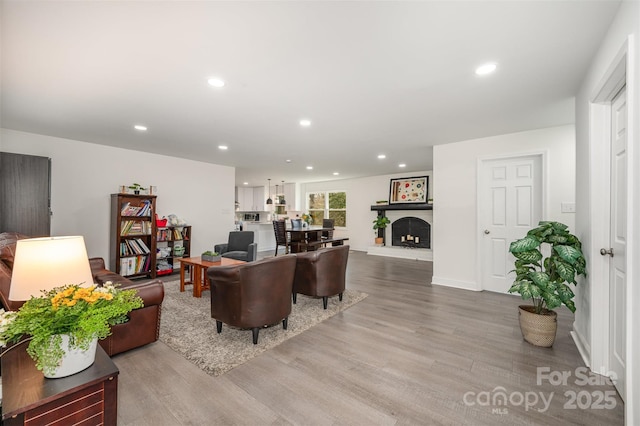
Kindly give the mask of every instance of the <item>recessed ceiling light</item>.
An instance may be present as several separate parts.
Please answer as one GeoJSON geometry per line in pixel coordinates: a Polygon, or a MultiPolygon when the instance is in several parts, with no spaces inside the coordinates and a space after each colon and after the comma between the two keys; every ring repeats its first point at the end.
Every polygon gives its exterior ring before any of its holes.
{"type": "Polygon", "coordinates": [[[338,176],[339,174],[339,172],[333,172],[334,177],[335,176],[338,176]]]}
{"type": "Polygon", "coordinates": [[[290,163],[293,161],[290,159],[286,159],[285,161],[286,163],[290,163]]]}
{"type": "Polygon", "coordinates": [[[134,128],[139,131],[147,131],[147,127],[142,125],[135,125],[134,128]]]}
{"type": "Polygon", "coordinates": [[[476,75],[485,75],[493,73],[497,68],[497,64],[495,63],[487,63],[478,67],[475,71],[476,75]]]}
{"type": "Polygon", "coordinates": [[[402,163],[397,166],[401,168],[407,167],[406,166],[406,164],[402,163]]]}
{"type": "Polygon", "coordinates": [[[218,78],[212,78],[208,79],[208,84],[214,87],[220,88],[224,86],[225,84],[226,83],[222,80],[218,78]]]}
{"type": "Polygon", "coordinates": [[[219,144],[218,149],[223,150],[227,150],[228,148],[228,146],[224,145],[220,145],[219,144]]]}
{"type": "Polygon", "coordinates": [[[243,185],[248,185],[248,182],[243,182],[243,185]]]}
{"type": "Polygon", "coordinates": [[[304,119],[300,120],[299,124],[304,127],[307,127],[311,125],[311,121],[307,119],[304,119]]]}
{"type": "Polygon", "coordinates": [[[308,170],[312,170],[313,168],[313,166],[306,166],[307,171],[308,170]]]}
{"type": "Polygon", "coordinates": [[[385,159],[386,157],[386,155],[384,154],[380,154],[376,157],[379,159],[385,159]]]}

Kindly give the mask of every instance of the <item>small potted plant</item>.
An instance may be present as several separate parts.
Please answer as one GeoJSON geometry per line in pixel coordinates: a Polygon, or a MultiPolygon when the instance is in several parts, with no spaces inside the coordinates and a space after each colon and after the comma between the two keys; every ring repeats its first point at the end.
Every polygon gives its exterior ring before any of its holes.
{"type": "Polygon", "coordinates": [[[141,186],[141,185],[137,183],[134,183],[127,187],[132,190],[134,190],[133,191],[135,195],[139,195],[141,190],[145,190],[147,189],[141,186]]]}
{"type": "Polygon", "coordinates": [[[77,285],[67,285],[44,291],[42,296],[32,298],[24,303],[18,311],[5,312],[0,309],[0,346],[9,343],[24,344],[20,341],[26,336],[28,343],[27,352],[36,363],[37,369],[42,370],[45,376],[50,378],[63,377],[74,374],[91,365],[95,357],[95,345],[98,339],[103,339],[111,334],[111,326],[127,322],[129,312],[143,306],[143,301],[137,294],[137,290],[122,290],[108,281],[102,286],[81,287],[77,285]],[[66,357],[79,352],[83,358],[89,363],[83,366],[72,360],[67,361],[66,357]],[[93,347],[93,358],[81,353],[86,351],[93,347]]]}
{"type": "Polygon", "coordinates": [[[377,232],[375,240],[375,245],[382,245],[384,240],[384,231],[387,225],[391,223],[389,219],[385,216],[377,216],[373,221],[373,230],[377,232]]]}
{"type": "Polygon", "coordinates": [[[580,275],[586,276],[586,261],[582,252],[580,240],[568,231],[568,226],[558,222],[541,221],[537,227],[529,231],[525,237],[511,243],[509,250],[516,258],[515,263],[516,278],[508,293],[519,293],[523,300],[532,300],[532,305],[520,305],[519,310],[520,327],[525,340],[536,346],[551,347],[555,338],[557,327],[557,314],[552,310],[564,304],[570,311],[575,312],[574,293],[568,284],[577,284],[576,277],[580,275]],[[543,252],[550,255],[544,257],[543,252]]]}
{"type": "Polygon", "coordinates": [[[202,261],[214,262],[218,262],[221,260],[221,256],[218,252],[210,251],[209,250],[202,253],[201,258],[202,261]]]}

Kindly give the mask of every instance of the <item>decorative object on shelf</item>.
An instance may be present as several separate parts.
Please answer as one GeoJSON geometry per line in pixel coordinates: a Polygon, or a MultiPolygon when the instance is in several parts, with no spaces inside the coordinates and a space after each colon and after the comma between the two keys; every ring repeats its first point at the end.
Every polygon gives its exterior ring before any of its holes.
{"type": "Polygon", "coordinates": [[[177,257],[181,257],[184,255],[185,251],[185,247],[183,246],[174,246],[173,251],[174,256],[177,257]]]}
{"type": "Polygon", "coordinates": [[[221,256],[219,253],[212,251],[206,251],[202,253],[201,258],[202,261],[217,262],[221,261],[221,256]]]}
{"type": "Polygon", "coordinates": [[[391,223],[389,219],[385,216],[377,216],[377,218],[373,220],[373,229],[376,233],[377,237],[375,239],[375,245],[382,245],[384,241],[384,229],[391,223]]]}
{"type": "Polygon", "coordinates": [[[519,310],[520,326],[524,339],[535,346],[550,347],[554,344],[557,327],[556,314],[552,309],[564,305],[574,313],[576,309],[573,300],[575,294],[567,284],[577,284],[576,275],[586,276],[586,261],[581,249],[581,241],[574,235],[569,233],[567,225],[557,222],[541,221],[537,227],[529,231],[525,237],[511,243],[509,250],[516,258],[515,263],[516,278],[508,293],[519,293],[524,300],[532,299],[532,305],[520,305],[519,310]],[[547,258],[543,257],[543,252],[550,254],[547,258]]]}
{"type": "Polygon", "coordinates": [[[377,206],[378,205],[386,205],[388,204],[388,200],[379,200],[375,202],[377,206]]]}
{"type": "Polygon", "coordinates": [[[268,199],[266,200],[266,204],[268,205],[272,205],[273,203],[273,201],[271,197],[270,190],[270,183],[271,179],[268,179],[268,199]]]}
{"type": "Polygon", "coordinates": [[[171,256],[172,247],[166,246],[168,247],[158,247],[157,250],[157,255],[158,259],[163,259],[171,256]]]}
{"type": "Polygon", "coordinates": [[[131,190],[132,190],[135,195],[139,195],[141,190],[142,191],[147,190],[139,184],[137,183],[133,183],[127,187],[131,190]]]}
{"type": "Polygon", "coordinates": [[[171,214],[167,216],[168,221],[168,225],[171,226],[176,227],[183,226],[187,225],[186,221],[180,218],[176,215],[175,214],[171,214]]]}
{"type": "Polygon", "coordinates": [[[27,352],[34,360],[38,369],[43,371],[45,377],[52,378],[65,377],[76,373],[90,366],[95,358],[95,350],[97,339],[105,339],[111,332],[111,326],[126,322],[128,313],[134,309],[142,307],[143,303],[136,290],[121,290],[108,281],[103,287],[82,287],[74,284],[61,286],[42,292],[42,296],[30,298],[17,312],[2,312],[0,335],[0,342],[16,343],[26,336],[30,336],[27,352]],[[93,349],[92,353],[78,354],[93,349]],[[72,358],[80,355],[80,360],[72,358]],[[71,360],[65,358],[69,354],[71,360]]]}
{"type": "Polygon", "coordinates": [[[155,215],[156,225],[158,227],[166,227],[167,225],[168,219],[164,217],[161,219],[160,220],[158,214],[155,215]]]}
{"type": "Polygon", "coordinates": [[[421,177],[415,177],[392,179],[390,181],[389,204],[414,203],[426,203],[428,196],[428,176],[423,176],[421,177]]]}

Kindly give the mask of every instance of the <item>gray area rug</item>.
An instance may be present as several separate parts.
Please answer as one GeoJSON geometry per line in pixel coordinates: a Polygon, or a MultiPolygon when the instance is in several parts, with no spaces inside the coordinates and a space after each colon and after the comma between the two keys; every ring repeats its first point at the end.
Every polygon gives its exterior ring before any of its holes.
{"type": "Polygon", "coordinates": [[[163,302],[160,335],[160,340],[187,359],[212,376],[218,376],[249,360],[267,350],[304,331],[363,300],[367,294],[347,289],[343,295],[343,302],[339,301],[337,296],[329,298],[327,311],[322,308],[322,300],[299,294],[288,321],[288,329],[283,331],[281,322],[271,327],[260,329],[258,345],[252,344],[252,331],[233,328],[223,323],[222,334],[217,334],[215,320],[210,317],[210,291],[204,291],[201,298],[193,298],[190,285],[183,294],[179,290],[179,281],[165,282],[165,298],[163,302]]]}

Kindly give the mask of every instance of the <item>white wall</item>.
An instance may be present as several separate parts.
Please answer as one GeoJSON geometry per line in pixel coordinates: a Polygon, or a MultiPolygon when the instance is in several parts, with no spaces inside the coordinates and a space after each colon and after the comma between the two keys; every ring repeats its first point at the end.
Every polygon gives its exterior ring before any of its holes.
{"type": "Polygon", "coordinates": [[[607,178],[603,175],[608,173],[608,145],[602,141],[607,138],[594,133],[593,114],[591,103],[608,71],[621,52],[626,53],[627,101],[629,119],[628,134],[629,161],[627,167],[628,172],[627,249],[627,276],[628,282],[626,331],[627,335],[627,380],[625,412],[625,423],[631,425],[640,423],[640,336],[638,325],[640,321],[640,286],[638,286],[640,270],[640,117],[638,111],[640,107],[640,3],[636,1],[623,1],[620,9],[590,66],[576,98],[576,138],[577,170],[576,201],[578,213],[576,219],[577,234],[582,240],[589,274],[580,284],[577,289],[574,331],[586,362],[594,371],[600,371],[608,365],[608,333],[606,329],[608,313],[602,306],[607,290],[603,283],[608,277],[605,263],[607,259],[598,254],[600,247],[608,246],[605,220],[608,200],[607,189],[597,184],[607,178]]]}
{"type": "Polygon", "coordinates": [[[575,139],[573,126],[556,127],[484,138],[449,144],[434,146],[434,174],[438,179],[438,184],[434,188],[434,228],[432,232],[434,267],[433,283],[472,290],[481,290],[482,286],[477,275],[477,240],[481,232],[477,223],[477,168],[478,160],[494,156],[502,158],[506,156],[545,152],[547,159],[547,192],[544,203],[543,219],[561,221],[573,229],[575,213],[561,213],[561,202],[574,202],[575,172],[575,139]]]}
{"type": "Polygon", "coordinates": [[[375,176],[355,179],[338,180],[301,184],[298,196],[301,209],[306,208],[306,193],[321,191],[345,191],[347,195],[347,229],[337,229],[334,233],[334,237],[349,237],[348,243],[353,250],[366,251],[369,247],[374,245],[374,239],[377,234],[373,229],[373,221],[378,213],[370,210],[377,200],[389,200],[390,179],[417,176],[429,176],[429,198],[433,192],[433,177],[430,171],[375,176]]]}
{"type": "Polygon", "coordinates": [[[0,129],[0,151],[48,157],[52,158],[52,206],[51,235],[84,235],[89,256],[103,257],[109,263],[110,211],[110,194],[119,192],[120,185],[138,182],[144,186],[153,185],[157,187],[157,212],[161,215],[175,214],[184,219],[192,226],[192,254],[198,254],[208,249],[213,249],[213,244],[227,241],[228,233],[234,227],[234,196],[235,168],[70,140],[9,130],[0,129]]]}

